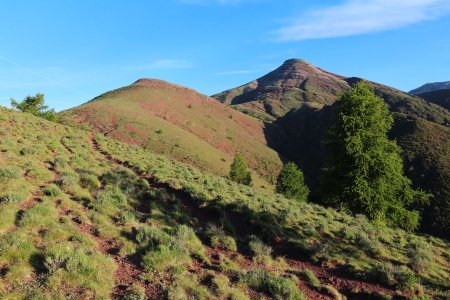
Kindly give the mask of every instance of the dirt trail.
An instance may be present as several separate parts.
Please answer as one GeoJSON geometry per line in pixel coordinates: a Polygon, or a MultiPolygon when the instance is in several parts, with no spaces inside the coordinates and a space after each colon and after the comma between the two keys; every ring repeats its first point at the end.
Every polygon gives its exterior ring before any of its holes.
{"type": "MultiPolygon", "coordinates": [[[[143,269],[139,266],[139,262],[132,258],[122,257],[119,253],[120,249],[120,245],[112,238],[99,235],[94,225],[89,222],[85,222],[80,218],[74,214],[72,210],[68,209],[60,209],[59,212],[61,216],[65,216],[71,219],[71,220],[78,230],[91,236],[97,243],[97,250],[104,254],[109,256],[116,262],[117,266],[115,274],[115,281],[116,285],[111,296],[115,299],[119,299],[124,296],[127,288],[133,285],[138,285],[144,288],[147,299],[161,299],[162,291],[161,289],[140,278],[144,273],[143,269]]],[[[82,205],[79,205],[79,209],[83,210],[86,214],[89,213],[89,209],[82,205]]],[[[70,153],[73,153],[72,149],[63,143],[61,142],[70,153]]],[[[71,195],[70,195],[73,202],[80,203],[71,195]]]]}
{"type": "MultiPolygon", "coordinates": [[[[386,295],[394,295],[396,291],[379,285],[366,282],[352,277],[343,270],[339,268],[331,268],[319,266],[290,253],[291,251],[285,249],[283,242],[275,242],[271,245],[274,250],[274,254],[285,258],[290,267],[301,270],[306,269],[312,270],[324,285],[329,285],[346,294],[358,291],[351,296],[351,299],[368,299],[365,293],[375,292],[386,295]]],[[[210,222],[218,220],[217,211],[207,207],[201,209],[198,204],[189,194],[181,190],[174,189],[167,184],[158,182],[155,179],[144,172],[128,164],[115,158],[110,154],[100,148],[92,133],[90,133],[89,138],[94,149],[105,157],[109,161],[115,165],[125,167],[133,171],[139,178],[146,179],[152,188],[159,189],[163,188],[181,200],[187,212],[203,226],[210,222]]],[[[323,291],[319,292],[308,285],[306,281],[301,280],[299,285],[306,295],[311,299],[334,299],[323,291]]],[[[242,224],[242,228],[236,228],[238,232],[246,232],[253,229],[244,224],[242,220],[235,220],[234,224],[242,224]]],[[[222,255],[228,256],[231,254],[215,249],[210,249],[209,252],[215,256],[222,255]]],[[[244,256],[250,269],[255,267],[250,258],[244,256]]],[[[234,219],[239,216],[228,216],[234,219]]]]}

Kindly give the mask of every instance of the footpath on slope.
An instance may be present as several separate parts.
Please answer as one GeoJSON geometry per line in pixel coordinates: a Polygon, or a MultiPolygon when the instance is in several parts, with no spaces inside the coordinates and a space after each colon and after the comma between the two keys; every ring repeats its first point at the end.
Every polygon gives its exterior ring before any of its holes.
{"type": "MultiPolygon", "coordinates": [[[[111,257],[116,262],[117,266],[115,274],[115,288],[114,288],[111,296],[115,299],[121,299],[126,293],[127,288],[133,285],[138,285],[144,288],[147,299],[161,299],[162,295],[162,289],[141,278],[145,271],[140,267],[138,262],[134,259],[129,257],[124,257],[119,254],[120,247],[116,241],[112,238],[106,237],[98,234],[93,224],[86,222],[84,222],[69,209],[68,210],[60,209],[60,214],[70,218],[79,231],[83,232],[91,236],[97,243],[97,249],[102,253],[111,257]]],[[[69,153],[73,154],[73,150],[61,141],[61,143],[69,153]]],[[[87,214],[90,210],[82,205],[78,206],[87,214]]],[[[71,194],[70,196],[71,200],[76,203],[80,204],[71,194]]]]}
{"type": "MultiPolygon", "coordinates": [[[[371,299],[366,293],[377,293],[387,295],[395,295],[396,291],[380,285],[370,283],[354,278],[341,268],[329,268],[316,265],[302,258],[288,250],[284,246],[283,242],[272,241],[271,245],[274,250],[274,254],[283,257],[290,267],[298,270],[307,269],[312,270],[320,280],[323,285],[330,285],[340,291],[353,294],[351,299],[371,299]]],[[[119,166],[127,168],[134,172],[139,178],[147,180],[151,188],[158,189],[164,189],[181,200],[186,211],[193,217],[204,227],[209,223],[217,221],[217,211],[207,207],[200,207],[196,200],[192,198],[190,194],[182,190],[173,189],[169,184],[159,182],[153,177],[141,170],[133,166],[114,157],[109,153],[101,148],[95,139],[92,131],[88,136],[92,144],[93,149],[103,155],[109,162],[119,166]]],[[[333,299],[330,295],[323,291],[318,292],[316,289],[311,288],[305,280],[299,278],[301,281],[299,285],[303,292],[311,299],[333,299]]],[[[241,219],[237,220],[238,216],[226,215],[233,219],[233,224],[239,224],[238,232],[248,234],[258,234],[253,224],[241,219]]],[[[226,251],[207,248],[207,252],[218,255],[220,253],[226,256],[231,256],[226,251]]],[[[250,268],[255,266],[249,257],[244,255],[248,264],[251,264],[250,268]]],[[[270,268],[271,270],[276,271],[276,268],[270,268]]]]}

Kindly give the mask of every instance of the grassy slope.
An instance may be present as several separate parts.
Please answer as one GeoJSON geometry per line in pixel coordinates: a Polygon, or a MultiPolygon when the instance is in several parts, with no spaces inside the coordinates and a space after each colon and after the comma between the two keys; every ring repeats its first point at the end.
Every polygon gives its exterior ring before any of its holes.
{"type": "Polygon", "coordinates": [[[447,90],[440,90],[424,93],[417,95],[417,96],[422,98],[429,102],[439,105],[448,110],[450,110],[450,89],[445,89],[447,90]]]}
{"type": "Polygon", "coordinates": [[[153,156],[142,149],[99,137],[101,148],[109,152],[116,158],[136,168],[152,174],[160,182],[165,182],[173,188],[185,191],[197,201],[197,205],[219,211],[221,215],[229,220],[230,231],[241,232],[240,225],[248,229],[255,228],[266,241],[274,246],[281,242],[279,253],[288,257],[302,257],[333,269],[345,269],[353,276],[401,289],[404,284],[403,279],[417,277],[431,291],[435,289],[436,295],[447,289],[449,280],[448,243],[433,237],[418,236],[387,228],[378,228],[371,224],[362,216],[354,217],[315,205],[291,201],[278,196],[232,183],[222,178],[202,173],[195,169],[169,160],[160,156],[153,156]],[[242,224],[237,223],[237,219],[248,220],[242,224]]]}
{"type": "Polygon", "coordinates": [[[131,86],[107,93],[81,106],[63,113],[64,119],[69,122],[88,124],[98,131],[106,133],[115,138],[133,144],[139,144],[158,153],[169,155],[180,161],[190,163],[204,170],[223,175],[227,174],[235,152],[242,152],[251,167],[255,172],[255,186],[266,185],[265,180],[273,182],[274,176],[279,171],[281,163],[277,153],[268,147],[264,133],[264,123],[235,111],[213,100],[190,89],[155,80],[141,80],[131,86]]]}
{"type": "Polygon", "coordinates": [[[396,139],[403,150],[402,154],[405,166],[405,172],[408,177],[412,179],[414,185],[434,194],[430,201],[431,205],[423,207],[423,219],[422,226],[425,231],[450,239],[450,220],[448,217],[450,214],[450,189],[449,185],[450,179],[450,128],[420,119],[399,114],[396,114],[396,122],[391,132],[391,136],[396,139]]]}
{"type": "Polygon", "coordinates": [[[204,173],[195,168],[139,148],[99,136],[93,144],[89,135],[79,130],[45,121],[32,116],[0,108],[0,213],[2,217],[0,229],[0,298],[15,299],[114,298],[126,294],[134,297],[145,294],[149,297],[178,299],[188,295],[199,298],[232,297],[239,299],[257,298],[263,295],[280,299],[304,299],[303,292],[312,298],[336,296],[337,290],[350,295],[394,294],[396,289],[409,296],[412,290],[444,298],[449,288],[449,244],[436,238],[420,236],[386,228],[376,228],[361,216],[356,218],[314,205],[294,202],[261,190],[239,185],[217,176],[204,173]],[[273,247],[273,252],[258,239],[248,237],[253,233],[273,247]]]}

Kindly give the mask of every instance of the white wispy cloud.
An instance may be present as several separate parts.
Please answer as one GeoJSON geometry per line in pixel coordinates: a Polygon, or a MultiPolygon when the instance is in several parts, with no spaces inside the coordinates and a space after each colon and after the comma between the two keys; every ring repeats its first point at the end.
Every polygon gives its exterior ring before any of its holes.
{"type": "Polygon", "coordinates": [[[159,59],[144,65],[139,66],[138,69],[145,69],[149,70],[154,69],[185,69],[192,68],[193,64],[189,61],[184,59],[159,59]]]}
{"type": "Polygon", "coordinates": [[[342,4],[333,6],[310,10],[294,19],[290,25],[275,31],[276,39],[280,41],[297,41],[311,39],[316,39],[348,36],[374,32],[378,32],[400,28],[420,22],[436,19],[446,14],[450,13],[450,0],[346,0],[342,4]]]}

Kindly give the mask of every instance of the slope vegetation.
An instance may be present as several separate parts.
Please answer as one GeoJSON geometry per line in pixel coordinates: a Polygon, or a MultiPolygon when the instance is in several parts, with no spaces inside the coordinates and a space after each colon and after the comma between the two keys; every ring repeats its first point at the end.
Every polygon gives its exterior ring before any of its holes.
{"type": "Polygon", "coordinates": [[[64,121],[71,124],[85,124],[97,131],[131,144],[138,144],[159,153],[168,155],[180,161],[189,163],[204,170],[223,175],[227,174],[235,152],[241,152],[250,166],[255,171],[256,185],[267,185],[264,181],[274,182],[274,175],[279,171],[281,164],[278,154],[267,146],[264,124],[260,121],[238,112],[190,89],[157,80],[142,79],[129,86],[106,93],[81,106],[62,113],[64,121]]]}
{"type": "Polygon", "coordinates": [[[415,294],[445,299],[448,295],[450,276],[449,264],[450,246],[447,242],[429,236],[420,236],[386,228],[377,228],[361,216],[354,217],[315,205],[294,202],[261,190],[239,185],[218,176],[205,173],[193,167],[129,144],[47,121],[0,107],[0,214],[0,297],[8,299],[144,299],[226,298],[239,299],[271,298],[276,299],[331,299],[345,295],[358,298],[391,297],[406,298],[415,294]]]}
{"type": "Polygon", "coordinates": [[[418,94],[417,96],[429,102],[433,103],[442,107],[450,111],[450,89],[446,89],[444,90],[440,90],[418,94]]]}
{"type": "MultiPolygon", "coordinates": [[[[276,70],[247,85],[226,91],[214,96],[218,100],[228,104],[237,109],[265,120],[271,120],[266,125],[266,131],[271,147],[277,150],[281,156],[298,164],[305,173],[305,180],[314,192],[327,156],[327,152],[323,144],[324,137],[334,117],[334,104],[339,94],[363,79],[359,78],[339,76],[329,73],[301,60],[288,60],[276,70]],[[282,107],[276,113],[272,106],[282,107]],[[291,101],[285,101],[288,97],[291,101]]],[[[395,124],[390,137],[397,139],[403,151],[403,158],[408,176],[416,186],[434,194],[429,206],[424,207],[423,230],[450,239],[449,227],[435,221],[447,218],[446,212],[450,209],[450,201],[446,179],[450,174],[448,163],[448,151],[450,112],[443,107],[418,97],[407,94],[399,90],[373,82],[369,82],[373,87],[376,94],[383,98],[395,116],[395,124]],[[410,120],[405,123],[404,118],[410,120]]]]}

